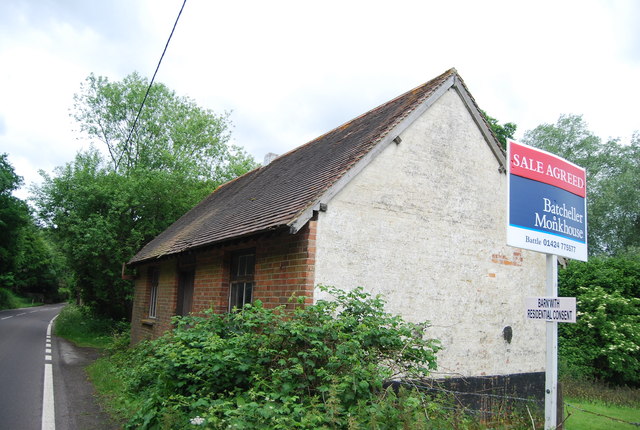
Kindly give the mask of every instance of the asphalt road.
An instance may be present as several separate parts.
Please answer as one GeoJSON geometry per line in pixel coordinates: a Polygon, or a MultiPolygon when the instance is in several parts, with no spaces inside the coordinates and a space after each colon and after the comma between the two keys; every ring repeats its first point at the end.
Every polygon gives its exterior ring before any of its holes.
{"type": "Polygon", "coordinates": [[[58,314],[62,306],[57,305],[5,311],[0,312],[0,429],[14,429],[29,430],[41,429],[46,329],[51,319],[58,314]]]}
{"type": "MultiPolygon", "coordinates": [[[[42,430],[43,389],[44,380],[46,333],[47,327],[52,318],[59,313],[64,305],[50,305],[33,308],[0,311],[0,430],[42,430]]],[[[76,347],[63,339],[52,336],[51,351],[55,408],[55,430],[112,429],[117,428],[96,404],[92,386],[86,377],[84,367],[97,358],[97,351],[89,349],[76,347]]]]}

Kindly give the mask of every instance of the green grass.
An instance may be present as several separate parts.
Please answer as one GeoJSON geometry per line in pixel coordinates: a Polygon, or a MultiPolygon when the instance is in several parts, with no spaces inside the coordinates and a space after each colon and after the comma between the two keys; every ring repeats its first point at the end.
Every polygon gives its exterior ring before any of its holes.
{"type": "Polygon", "coordinates": [[[144,399],[127,397],[127,388],[123,379],[114,377],[122,366],[128,366],[128,364],[117,359],[114,355],[100,358],[86,368],[87,373],[96,390],[99,395],[98,399],[102,407],[115,421],[126,422],[141,406],[144,399]]]}
{"type": "Polygon", "coordinates": [[[566,407],[564,412],[568,417],[565,422],[565,430],[627,430],[639,427],[627,423],[640,423],[640,408],[636,407],[626,406],[608,405],[602,402],[585,401],[580,399],[572,398],[565,398],[566,407]]]}
{"type": "Polygon", "coordinates": [[[608,430],[625,430],[639,427],[624,422],[640,423],[640,389],[627,387],[612,387],[597,381],[593,381],[575,378],[562,378],[564,395],[566,420],[565,425],[565,430],[597,430],[601,429],[608,430]]]}

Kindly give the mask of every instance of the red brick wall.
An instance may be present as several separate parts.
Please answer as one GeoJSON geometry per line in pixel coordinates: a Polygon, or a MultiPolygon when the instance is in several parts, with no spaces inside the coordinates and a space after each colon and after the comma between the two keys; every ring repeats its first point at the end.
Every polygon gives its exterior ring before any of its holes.
{"type": "Polygon", "coordinates": [[[142,266],[138,268],[138,277],[135,282],[135,291],[133,307],[131,332],[132,344],[144,339],[148,339],[157,337],[171,327],[171,317],[175,311],[177,298],[177,277],[175,272],[176,264],[176,260],[167,260],[159,264],[142,266]],[[148,317],[150,293],[151,286],[148,277],[148,268],[155,265],[159,270],[159,279],[157,297],[156,318],[152,319],[148,317]]]}
{"type": "MultiPolygon", "coordinates": [[[[292,295],[305,297],[305,303],[311,304],[313,300],[315,257],[316,221],[312,220],[295,235],[284,232],[268,234],[244,240],[240,243],[207,249],[196,254],[195,276],[192,312],[197,313],[212,307],[216,313],[228,312],[230,257],[233,251],[251,248],[255,249],[256,261],[253,295],[253,300],[261,300],[268,308],[288,303],[292,295]]],[[[157,316],[154,320],[148,318],[150,286],[147,276],[149,264],[138,267],[138,277],[135,283],[135,292],[131,330],[132,344],[144,339],[156,338],[171,328],[171,318],[176,310],[178,276],[177,272],[178,262],[177,258],[173,258],[156,265],[160,271],[158,293],[157,316]]]]}

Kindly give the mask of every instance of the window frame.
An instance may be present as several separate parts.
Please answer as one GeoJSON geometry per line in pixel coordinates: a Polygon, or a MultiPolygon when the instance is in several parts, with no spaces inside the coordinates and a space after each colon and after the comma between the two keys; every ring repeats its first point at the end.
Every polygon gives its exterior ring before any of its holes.
{"type": "Polygon", "coordinates": [[[148,318],[157,319],[157,303],[159,286],[159,282],[160,272],[158,267],[150,267],[148,270],[149,299],[148,314],[148,318]]]}
{"type": "Polygon", "coordinates": [[[231,253],[229,269],[229,284],[228,307],[228,312],[232,312],[235,309],[239,310],[247,304],[253,302],[253,295],[255,288],[255,279],[256,253],[254,248],[239,250],[231,253]],[[237,291],[242,288],[241,292],[237,291]]]}

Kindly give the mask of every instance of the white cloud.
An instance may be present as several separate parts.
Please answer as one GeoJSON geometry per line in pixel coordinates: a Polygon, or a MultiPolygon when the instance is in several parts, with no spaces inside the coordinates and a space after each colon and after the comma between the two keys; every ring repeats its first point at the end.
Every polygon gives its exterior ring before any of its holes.
{"type": "MultiPolygon", "coordinates": [[[[637,30],[640,8],[634,0],[600,1],[594,0],[515,2],[506,0],[433,2],[413,1],[327,1],[319,3],[292,1],[211,2],[206,0],[188,0],[157,78],[180,94],[192,97],[201,105],[219,112],[232,110],[235,142],[247,148],[260,161],[266,152],[283,153],[455,66],[482,108],[502,122],[516,122],[519,134],[544,122],[555,122],[561,113],[582,113],[594,132],[604,138],[617,135],[626,138],[639,127],[635,102],[640,94],[640,36],[637,30]]],[[[117,80],[134,70],[151,77],[182,2],[162,0],[100,2],[39,0],[33,1],[8,0],[0,4],[0,119],[0,152],[8,152],[18,171],[28,182],[35,179],[32,173],[40,168],[48,170],[71,160],[81,145],[68,117],[73,93],[78,91],[81,81],[91,72],[117,80]]]]}

